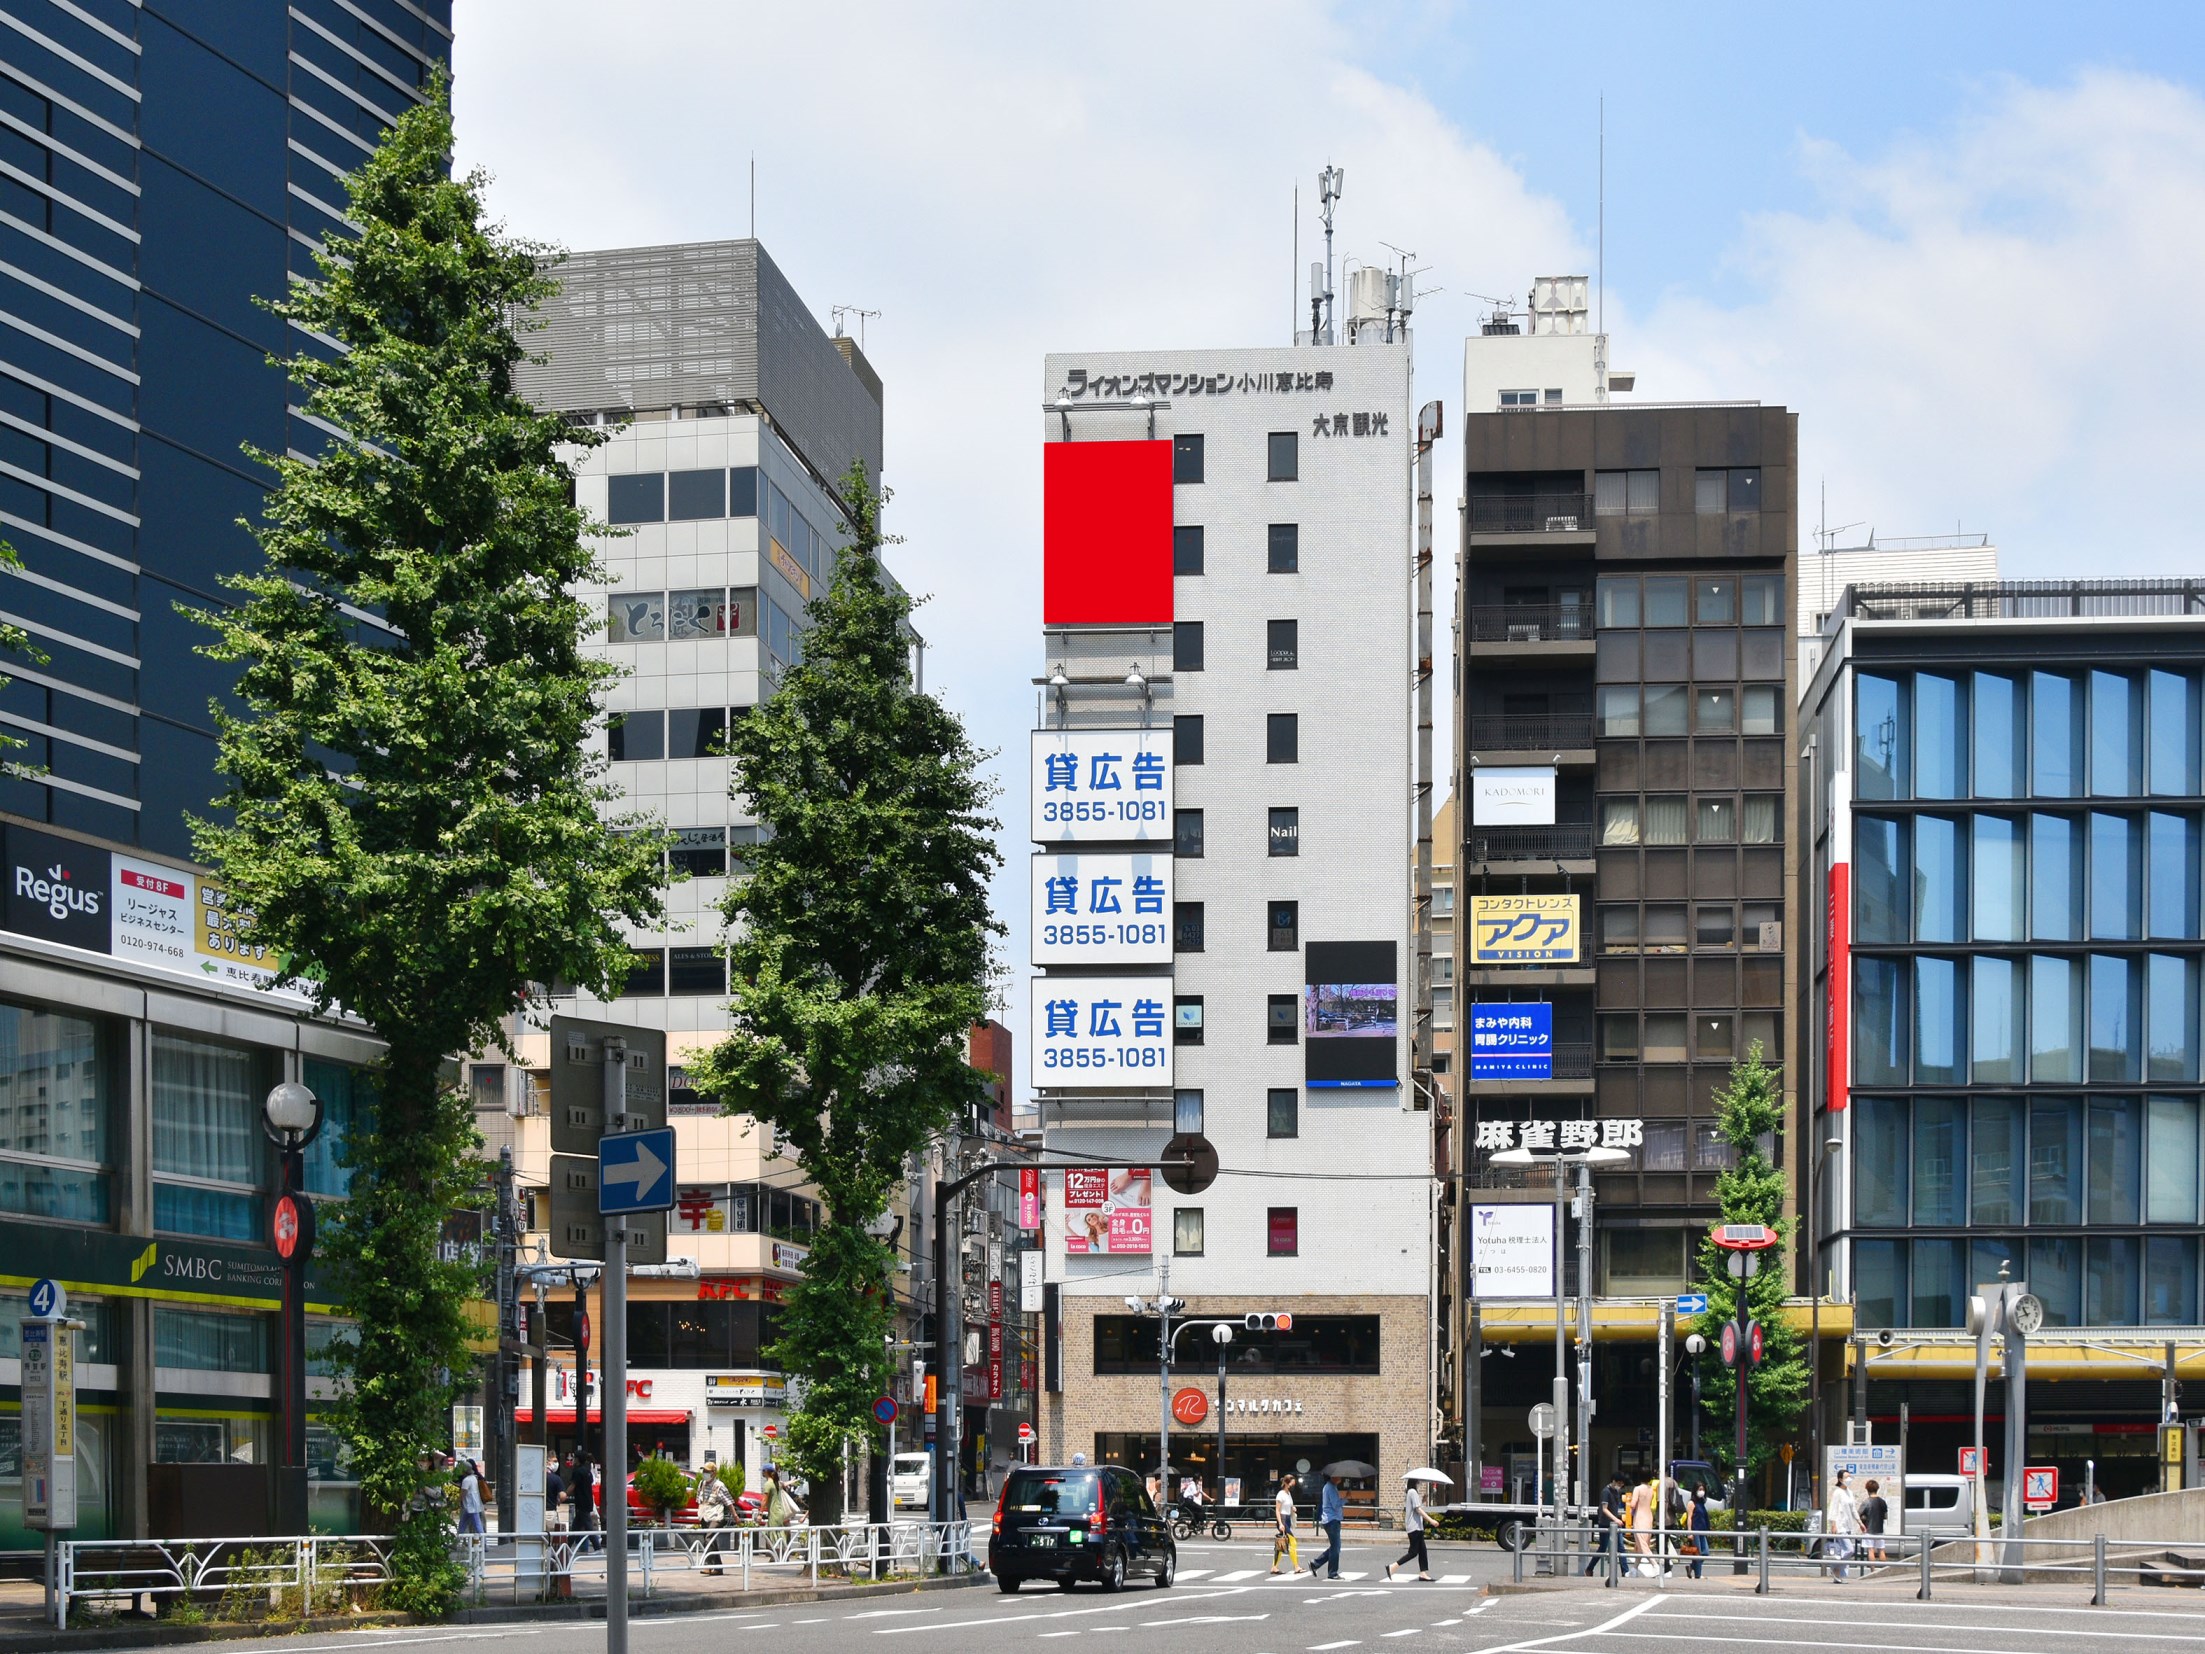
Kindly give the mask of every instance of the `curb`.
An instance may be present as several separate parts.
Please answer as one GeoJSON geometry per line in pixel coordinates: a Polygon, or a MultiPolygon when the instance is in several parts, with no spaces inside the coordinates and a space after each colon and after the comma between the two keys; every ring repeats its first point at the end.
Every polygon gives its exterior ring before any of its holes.
{"type": "MultiPolygon", "coordinates": [[[[572,1623],[604,1620],[606,1605],[602,1599],[581,1599],[550,1603],[468,1607],[441,1619],[390,1613],[374,1613],[298,1620],[173,1625],[154,1620],[134,1620],[64,1631],[0,1632],[0,1654],[48,1654],[55,1650],[133,1648],[334,1633],[408,1626],[475,1626],[508,1623],[572,1623]]],[[[973,1588],[992,1582],[992,1576],[978,1568],[968,1574],[915,1581],[793,1587],[634,1600],[630,1606],[630,1620],[911,1594],[973,1588]]]]}

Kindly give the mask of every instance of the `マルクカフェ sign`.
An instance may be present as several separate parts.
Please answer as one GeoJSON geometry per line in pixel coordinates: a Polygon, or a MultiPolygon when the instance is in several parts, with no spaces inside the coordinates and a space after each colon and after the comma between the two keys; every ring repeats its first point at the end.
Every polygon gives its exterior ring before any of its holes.
{"type": "Polygon", "coordinates": [[[1299,1398],[1236,1398],[1227,1399],[1220,1410],[1227,1414],[1258,1416],[1301,1416],[1305,1410],[1299,1398]]]}
{"type": "Polygon", "coordinates": [[[1169,843],[1172,830],[1172,736],[1167,730],[1044,730],[1031,733],[1029,775],[1031,838],[1043,844],[1169,843]]]}
{"type": "Polygon", "coordinates": [[[1552,1076],[1553,1035],[1551,1003],[1473,1003],[1470,1015],[1472,1080],[1549,1080],[1552,1076]]]}
{"type": "Polygon", "coordinates": [[[1171,912],[1173,858],[1167,853],[1107,853],[1039,854],[1031,859],[1032,964],[1041,965],[1169,965],[1172,959],[1171,912]]]}
{"type": "Polygon", "coordinates": [[[1473,896],[1470,901],[1471,964],[1572,964],[1580,955],[1579,897],[1575,895],[1532,895],[1473,896]]]}
{"type": "Polygon", "coordinates": [[[1470,1225],[1473,1297],[1553,1297],[1554,1232],[1552,1207],[1544,1202],[1521,1204],[1473,1204],[1470,1225]]]}
{"type": "Polygon", "coordinates": [[[1473,824],[1483,827],[1511,825],[1553,825],[1556,821],[1556,771],[1550,766],[1479,766],[1471,771],[1473,824]]]}
{"type": "Polygon", "coordinates": [[[1595,1148],[1634,1150],[1644,1146],[1644,1120],[1639,1118],[1610,1118],[1595,1120],[1482,1120],[1477,1122],[1474,1149],[1489,1152],[1519,1148],[1528,1150],[1566,1153],[1595,1148]]]}
{"type": "Polygon", "coordinates": [[[1030,985],[1030,1051],[1034,1053],[1034,1083],[1043,1088],[1169,1086],[1173,1072],[1173,1047],[1169,1037],[1170,979],[1163,977],[1052,977],[1036,979],[1030,985]]]}

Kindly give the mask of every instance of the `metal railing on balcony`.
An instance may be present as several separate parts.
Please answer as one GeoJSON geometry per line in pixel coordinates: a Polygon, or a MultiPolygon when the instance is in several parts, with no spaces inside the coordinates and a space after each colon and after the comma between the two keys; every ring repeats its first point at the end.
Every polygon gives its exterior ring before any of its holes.
{"type": "Polygon", "coordinates": [[[2205,579],[2137,580],[2008,581],[1975,583],[1875,583],[1848,587],[1832,616],[1869,620],[2068,618],[2205,615],[2205,579]]]}
{"type": "Polygon", "coordinates": [[[1470,862],[1589,859],[1594,851],[1594,824],[1590,821],[1566,821],[1547,826],[1513,826],[1471,829],[1465,840],[1465,857],[1470,862]]]}
{"type": "Polygon", "coordinates": [[[1475,605],[1470,612],[1470,629],[1472,642],[1497,643],[1591,642],[1595,635],[1594,613],[1589,601],[1576,603],[1527,604],[1523,603],[1475,605]]]}
{"type": "Polygon", "coordinates": [[[1593,527],[1592,496],[1581,492],[1545,492],[1522,495],[1473,495],[1469,501],[1469,530],[1474,533],[1542,533],[1587,531],[1593,527]]]}
{"type": "Polygon", "coordinates": [[[1523,751],[1532,752],[1591,747],[1594,739],[1594,720],[1590,713],[1525,715],[1497,714],[1474,715],[1470,720],[1470,746],[1478,752],[1523,751]]]}

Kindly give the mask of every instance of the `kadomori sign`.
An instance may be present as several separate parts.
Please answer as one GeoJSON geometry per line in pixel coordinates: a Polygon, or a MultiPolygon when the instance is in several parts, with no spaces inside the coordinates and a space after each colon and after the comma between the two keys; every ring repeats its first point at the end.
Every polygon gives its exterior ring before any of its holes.
{"type": "Polygon", "coordinates": [[[1552,765],[1540,766],[1478,766],[1472,770],[1472,821],[1476,826],[1529,825],[1552,826],[1556,821],[1556,771],[1552,765]]]}
{"type": "Polygon", "coordinates": [[[1062,1175],[1066,1218],[1065,1249],[1068,1254],[1147,1254],[1152,1251],[1152,1174],[1147,1168],[1067,1169],[1062,1175]]]}
{"type": "Polygon", "coordinates": [[[1030,737],[1030,836],[1036,843],[1169,843],[1172,831],[1173,773],[1172,735],[1166,730],[1037,730],[1030,737]]]}

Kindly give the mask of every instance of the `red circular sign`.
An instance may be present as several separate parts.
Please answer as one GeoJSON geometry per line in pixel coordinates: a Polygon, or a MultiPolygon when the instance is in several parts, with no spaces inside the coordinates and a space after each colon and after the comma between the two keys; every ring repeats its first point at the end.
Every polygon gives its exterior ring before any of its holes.
{"type": "Polygon", "coordinates": [[[586,1311],[577,1313],[575,1320],[576,1330],[576,1343],[583,1348],[587,1348],[591,1341],[591,1320],[586,1311]]]}
{"type": "Polygon", "coordinates": [[[1174,1420],[1182,1425],[1193,1426],[1203,1423],[1209,1415],[1209,1401],[1204,1391],[1189,1387],[1177,1391],[1172,1398],[1171,1410],[1174,1420]]]}
{"type": "Polygon", "coordinates": [[[1018,1440],[1022,1443],[1027,1443],[1033,1441],[1035,1437],[1034,1429],[1031,1423],[1022,1422],[1018,1427],[1018,1440]]]}
{"type": "Polygon", "coordinates": [[[283,1194],[275,1204],[272,1222],[272,1237],[274,1248],[280,1259],[289,1262],[298,1250],[301,1224],[297,1202],[291,1194],[283,1194]]]}
{"type": "Polygon", "coordinates": [[[1724,1322],[1721,1331],[1721,1358],[1726,1365],[1734,1365],[1737,1357],[1737,1331],[1735,1322],[1724,1322]]]}
{"type": "Polygon", "coordinates": [[[1762,1325],[1757,1322],[1752,1325],[1751,1334],[1751,1361],[1758,1366],[1764,1359],[1764,1337],[1762,1325]]]}

